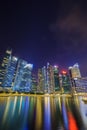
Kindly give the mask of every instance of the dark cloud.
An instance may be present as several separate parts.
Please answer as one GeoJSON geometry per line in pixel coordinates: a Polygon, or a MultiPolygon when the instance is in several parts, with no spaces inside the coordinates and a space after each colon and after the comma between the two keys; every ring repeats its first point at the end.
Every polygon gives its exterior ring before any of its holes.
{"type": "Polygon", "coordinates": [[[75,6],[69,11],[68,9],[68,13],[64,14],[66,15],[60,18],[60,19],[58,18],[55,23],[50,25],[50,30],[55,33],[56,39],[58,42],[60,38],[61,44],[63,44],[63,48],[66,50],[67,50],[71,49],[76,50],[78,49],[79,46],[79,48],[78,52],[83,52],[87,46],[87,13],[79,6],[75,6]]]}

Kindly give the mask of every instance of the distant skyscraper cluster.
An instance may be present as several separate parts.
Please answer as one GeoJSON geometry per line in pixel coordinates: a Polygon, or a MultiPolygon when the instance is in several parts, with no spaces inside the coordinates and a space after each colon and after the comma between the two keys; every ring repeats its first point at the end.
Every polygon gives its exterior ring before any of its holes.
{"type": "Polygon", "coordinates": [[[47,66],[45,66],[41,69],[38,70],[38,91],[48,93],[50,93],[59,92],[57,91],[61,92],[63,90],[67,92],[69,92],[71,88],[71,84],[69,75],[66,71],[62,71],[60,74],[59,67],[55,65],[53,66],[48,63],[47,62],[47,66]]]}
{"type": "Polygon", "coordinates": [[[81,91],[81,87],[82,89],[85,85],[84,90],[87,90],[87,82],[86,78],[82,78],[81,75],[80,71],[79,66],[77,63],[74,65],[70,67],[69,67],[67,71],[60,71],[60,68],[56,65],[53,66],[49,63],[47,63],[47,65],[42,67],[38,69],[37,79],[36,80],[36,75],[32,73],[33,69],[33,64],[31,64],[24,60],[19,58],[12,55],[12,51],[11,49],[7,49],[5,53],[5,55],[0,66],[0,87],[4,89],[9,89],[13,91],[26,92],[43,93],[54,93],[59,92],[66,93],[71,92],[73,87],[74,87],[76,91],[81,91]]]}

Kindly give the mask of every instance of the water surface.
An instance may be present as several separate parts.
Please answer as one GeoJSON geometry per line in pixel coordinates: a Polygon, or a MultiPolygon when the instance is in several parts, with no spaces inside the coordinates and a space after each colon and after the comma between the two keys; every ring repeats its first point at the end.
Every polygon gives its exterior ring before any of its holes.
{"type": "Polygon", "coordinates": [[[25,96],[27,97],[19,96],[21,97],[14,96],[16,97],[0,97],[0,130],[87,130],[87,104],[86,104],[82,101],[82,97],[80,97],[76,96],[72,98],[70,97],[59,97],[61,96],[55,97],[31,97],[25,96]]]}

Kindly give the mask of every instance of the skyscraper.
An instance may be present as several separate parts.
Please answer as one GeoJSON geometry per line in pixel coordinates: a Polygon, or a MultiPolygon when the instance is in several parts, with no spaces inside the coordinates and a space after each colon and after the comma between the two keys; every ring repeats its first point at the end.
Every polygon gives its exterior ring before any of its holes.
{"type": "Polygon", "coordinates": [[[54,86],[55,91],[60,91],[60,84],[59,71],[59,67],[58,66],[54,66],[53,68],[54,74],[54,82],[55,88],[54,86]]]}
{"type": "Polygon", "coordinates": [[[47,64],[47,83],[48,93],[53,93],[54,91],[54,75],[53,66],[48,63],[47,64]]]}
{"type": "Polygon", "coordinates": [[[81,78],[77,78],[77,80],[75,80],[75,83],[76,87],[75,88],[76,92],[87,92],[87,77],[83,77],[81,78]]]}
{"type": "Polygon", "coordinates": [[[48,89],[47,88],[47,72],[46,67],[45,65],[42,69],[43,82],[44,93],[45,92],[46,93],[48,89]]]}
{"type": "Polygon", "coordinates": [[[38,91],[41,91],[45,93],[52,93],[56,91],[60,91],[60,83],[59,79],[60,81],[59,76],[59,70],[58,66],[53,66],[48,63],[47,62],[47,67],[45,66],[42,68],[38,70],[38,91]]]}
{"type": "Polygon", "coordinates": [[[37,87],[38,83],[37,82],[36,75],[32,73],[32,83],[31,92],[37,93],[35,92],[37,92],[37,87]]]}
{"type": "Polygon", "coordinates": [[[31,64],[29,64],[25,61],[21,59],[20,59],[18,63],[16,74],[14,82],[14,86],[13,89],[17,91],[22,91],[29,92],[31,89],[32,85],[32,81],[31,72],[33,68],[33,65],[31,64]]]}
{"type": "Polygon", "coordinates": [[[11,60],[12,50],[11,49],[7,49],[5,53],[5,55],[3,59],[2,63],[0,67],[0,86],[4,87],[4,83],[7,71],[8,71],[8,67],[11,60]]]}
{"type": "Polygon", "coordinates": [[[16,74],[14,81],[13,90],[17,90],[15,91],[20,90],[20,86],[22,79],[24,68],[27,64],[27,62],[21,59],[19,59],[17,67],[16,74]]]}
{"type": "Polygon", "coordinates": [[[32,77],[31,72],[33,68],[33,65],[31,64],[27,64],[24,66],[23,73],[21,81],[19,88],[20,88],[20,91],[26,92],[30,92],[32,89],[32,77]]]}
{"type": "Polygon", "coordinates": [[[2,86],[7,87],[12,87],[14,80],[17,67],[18,59],[17,57],[11,56],[7,69],[6,73],[4,77],[4,82],[3,80],[2,86]]]}
{"type": "Polygon", "coordinates": [[[81,74],[78,63],[74,64],[73,66],[69,67],[69,73],[72,86],[72,87],[76,87],[76,82],[77,78],[81,78],[81,74]]]}
{"type": "Polygon", "coordinates": [[[71,67],[69,67],[69,71],[71,79],[72,78],[81,78],[81,73],[80,72],[79,65],[77,63],[75,64],[71,67]]]}
{"type": "Polygon", "coordinates": [[[38,84],[37,91],[40,92],[44,92],[44,80],[43,76],[42,69],[38,69],[38,84]]]}
{"type": "Polygon", "coordinates": [[[71,91],[71,84],[69,75],[66,71],[62,71],[61,75],[62,77],[62,86],[65,93],[67,93],[71,91]]]}

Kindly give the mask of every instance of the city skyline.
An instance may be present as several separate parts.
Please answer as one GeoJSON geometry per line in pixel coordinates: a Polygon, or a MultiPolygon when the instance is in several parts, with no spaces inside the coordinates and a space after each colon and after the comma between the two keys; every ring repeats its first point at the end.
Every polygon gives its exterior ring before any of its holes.
{"type": "Polygon", "coordinates": [[[36,75],[33,71],[33,64],[29,63],[23,59],[14,56],[11,48],[8,48],[5,52],[5,54],[0,65],[0,89],[3,90],[9,90],[19,92],[31,92],[38,93],[56,93],[54,92],[63,93],[70,93],[74,91],[78,91],[77,92],[85,89],[85,90],[87,89],[86,80],[87,79],[86,77],[82,77],[80,69],[78,63],[74,64],[73,66],[69,66],[67,70],[63,70],[61,71],[59,66],[55,65],[51,65],[48,61],[46,65],[40,68],[38,68],[38,71],[36,75]],[[83,86],[80,84],[84,84],[83,86]]]}

